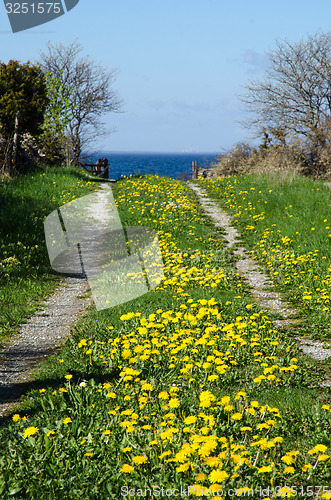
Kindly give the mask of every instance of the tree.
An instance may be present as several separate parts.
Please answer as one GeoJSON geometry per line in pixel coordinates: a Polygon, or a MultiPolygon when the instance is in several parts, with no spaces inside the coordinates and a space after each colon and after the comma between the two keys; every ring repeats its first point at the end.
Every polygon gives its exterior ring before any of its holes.
{"type": "Polygon", "coordinates": [[[6,152],[5,157],[5,164],[3,168],[8,171],[13,170],[12,157],[12,143],[15,127],[15,121],[19,113],[19,134],[29,133],[33,136],[40,134],[47,102],[46,87],[42,71],[38,65],[33,65],[28,62],[22,65],[17,61],[11,60],[7,63],[0,63],[0,133],[2,144],[2,153],[6,152]]]}
{"type": "Polygon", "coordinates": [[[46,84],[46,92],[48,100],[48,104],[44,116],[44,121],[42,127],[43,132],[40,137],[40,145],[42,153],[44,154],[46,163],[51,164],[63,164],[66,156],[66,137],[65,135],[66,129],[72,118],[72,113],[70,107],[70,99],[64,84],[61,79],[50,72],[46,72],[44,76],[46,84]]]}
{"type": "Polygon", "coordinates": [[[108,70],[92,61],[88,56],[78,57],[83,48],[76,41],[66,46],[60,44],[54,45],[48,44],[46,53],[41,52],[41,67],[46,72],[50,72],[65,88],[65,97],[69,99],[70,105],[71,118],[68,125],[70,142],[72,149],[72,165],[78,165],[83,149],[97,137],[107,133],[100,118],[105,113],[120,111],[121,103],[113,86],[117,74],[117,70],[108,70]]]}
{"type": "Polygon", "coordinates": [[[241,98],[251,116],[243,125],[256,128],[259,135],[269,133],[277,138],[282,137],[282,143],[286,144],[286,138],[303,138],[309,146],[311,154],[316,156],[321,148],[323,148],[328,140],[331,120],[331,32],[315,34],[304,39],[297,43],[291,43],[287,41],[277,41],[275,49],[268,54],[270,61],[270,66],[267,70],[265,79],[252,81],[245,87],[247,91],[241,98]]]}

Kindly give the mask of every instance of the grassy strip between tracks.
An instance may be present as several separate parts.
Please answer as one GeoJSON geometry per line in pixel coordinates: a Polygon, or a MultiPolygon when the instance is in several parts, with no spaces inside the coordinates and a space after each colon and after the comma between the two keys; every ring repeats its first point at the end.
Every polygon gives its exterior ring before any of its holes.
{"type": "Polygon", "coordinates": [[[0,498],[112,499],[163,496],[172,497],[179,496],[223,499],[248,495],[254,498],[286,498],[296,491],[320,498],[331,498],[330,441],[331,410],[328,389],[317,388],[324,370],[300,355],[295,342],[275,328],[270,317],[253,303],[244,283],[240,281],[216,229],[201,213],[195,196],[185,184],[156,176],[122,179],[113,189],[123,224],[129,226],[143,225],[157,230],[164,263],[165,278],[158,288],[128,303],[103,311],[93,311],[75,327],[71,337],[58,355],[51,358],[45,365],[21,409],[0,430],[0,498]]]}

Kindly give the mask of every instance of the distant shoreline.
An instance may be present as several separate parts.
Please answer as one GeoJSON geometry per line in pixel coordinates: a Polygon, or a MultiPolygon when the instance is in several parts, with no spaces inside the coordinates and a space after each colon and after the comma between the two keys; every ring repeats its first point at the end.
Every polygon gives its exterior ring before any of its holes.
{"type": "Polygon", "coordinates": [[[177,153],[162,152],[164,153],[144,152],[128,152],[110,151],[102,150],[90,156],[88,162],[95,164],[97,160],[104,157],[107,158],[110,164],[109,173],[110,178],[116,179],[122,176],[150,174],[165,175],[175,179],[180,178],[184,175],[190,177],[192,174],[192,161],[197,162],[199,168],[205,168],[213,162],[214,162],[219,154],[213,153],[191,153],[187,152],[177,153]]]}
{"type": "MultiPolygon", "coordinates": [[[[191,155],[189,156],[196,155],[200,155],[198,156],[204,155],[213,156],[213,155],[217,156],[221,154],[220,152],[188,152],[190,151],[182,152],[175,152],[143,151],[118,151],[104,150],[100,150],[99,155],[104,154],[120,154],[131,155],[129,154],[138,155],[140,154],[145,155],[191,155]]],[[[91,153],[91,155],[95,155],[95,153],[91,153]]]]}

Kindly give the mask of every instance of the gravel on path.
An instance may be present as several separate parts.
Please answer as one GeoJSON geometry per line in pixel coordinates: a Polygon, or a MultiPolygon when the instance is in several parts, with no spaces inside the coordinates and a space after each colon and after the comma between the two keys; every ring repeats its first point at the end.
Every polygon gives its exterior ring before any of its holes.
{"type": "Polygon", "coordinates": [[[78,319],[92,301],[87,295],[88,285],[87,280],[83,276],[79,277],[67,277],[62,279],[60,285],[56,290],[42,305],[42,310],[38,311],[25,324],[21,326],[19,334],[14,336],[0,353],[0,416],[4,415],[17,403],[27,384],[33,380],[32,372],[45,358],[56,352],[61,344],[68,338],[72,325],[76,323],[78,319]]]}
{"type": "MultiPolygon", "coordinates": [[[[231,217],[218,206],[215,202],[211,200],[203,189],[197,185],[190,182],[188,185],[198,196],[201,205],[206,214],[212,219],[216,227],[221,227],[225,232],[223,237],[227,248],[231,249],[237,259],[235,263],[238,273],[251,287],[251,293],[255,301],[259,304],[261,308],[281,315],[283,319],[273,321],[274,325],[285,326],[299,321],[292,316],[296,314],[296,310],[286,302],[278,292],[269,289],[274,286],[271,279],[258,267],[256,262],[248,256],[244,247],[238,246],[240,242],[240,235],[231,223],[231,217]]],[[[312,340],[300,337],[296,337],[303,352],[315,360],[321,361],[331,357],[331,349],[324,347],[324,344],[316,340],[312,340]]],[[[331,386],[331,381],[329,380],[322,383],[323,386],[331,386]]]]}

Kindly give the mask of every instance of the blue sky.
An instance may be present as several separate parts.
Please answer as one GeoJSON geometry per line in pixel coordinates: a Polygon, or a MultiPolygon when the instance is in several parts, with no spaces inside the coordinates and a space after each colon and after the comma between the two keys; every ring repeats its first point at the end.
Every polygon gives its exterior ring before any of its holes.
{"type": "Polygon", "coordinates": [[[81,43],[86,54],[105,67],[120,69],[115,86],[123,102],[123,113],[105,115],[105,122],[108,128],[117,130],[95,144],[96,148],[114,151],[207,152],[222,152],[238,141],[250,139],[252,132],[242,128],[238,122],[243,118],[244,112],[238,98],[248,80],[263,77],[268,61],[264,52],[274,48],[276,39],[299,40],[306,35],[331,29],[331,0],[279,0],[273,3],[262,0],[154,0],[80,0],[77,6],[62,17],[36,28],[13,34],[2,1],[0,5],[0,60],[37,61],[41,50],[45,50],[47,42],[68,44],[76,40],[81,43]]]}

